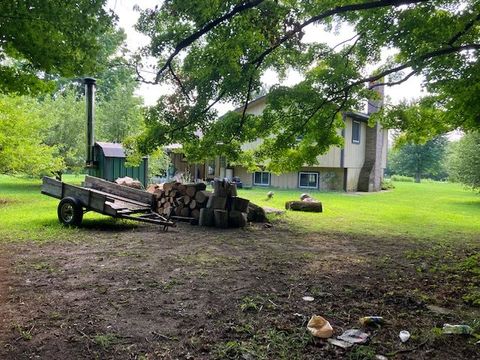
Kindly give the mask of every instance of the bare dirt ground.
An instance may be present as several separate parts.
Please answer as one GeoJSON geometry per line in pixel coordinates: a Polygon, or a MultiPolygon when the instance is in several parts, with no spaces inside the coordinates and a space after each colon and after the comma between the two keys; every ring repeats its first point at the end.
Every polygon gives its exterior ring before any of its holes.
{"type": "Polygon", "coordinates": [[[429,247],[403,239],[385,239],[292,232],[282,223],[270,228],[254,226],[244,230],[222,230],[199,228],[180,224],[178,229],[165,233],[149,225],[130,228],[122,225],[101,231],[96,224],[79,232],[71,239],[41,244],[36,243],[3,245],[0,251],[0,359],[231,359],[368,359],[379,353],[395,359],[478,359],[480,348],[473,339],[461,336],[447,336],[431,329],[447,323],[458,323],[478,315],[477,310],[463,303],[457,290],[464,285],[462,279],[443,280],[435,272],[419,271],[418,266],[434,266],[423,260],[409,259],[404,252],[429,247]],[[358,317],[369,315],[382,315],[390,322],[381,328],[367,329],[372,338],[366,346],[345,350],[311,337],[305,325],[312,314],[322,315],[332,323],[337,335],[347,328],[359,328],[358,317]],[[406,344],[399,343],[398,332],[405,329],[413,334],[406,344]],[[452,312],[443,314],[429,310],[429,303],[444,307],[452,312]],[[314,296],[315,301],[307,302],[301,299],[306,295],[314,296]]]}

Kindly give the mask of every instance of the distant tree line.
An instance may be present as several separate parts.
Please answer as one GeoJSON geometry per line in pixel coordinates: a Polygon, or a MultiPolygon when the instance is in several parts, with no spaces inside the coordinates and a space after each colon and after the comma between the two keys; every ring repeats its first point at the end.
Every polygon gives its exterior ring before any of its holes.
{"type": "Polygon", "coordinates": [[[471,188],[476,189],[480,189],[480,132],[468,132],[459,141],[448,141],[444,135],[436,137],[423,143],[416,143],[412,141],[405,141],[402,136],[397,136],[393,148],[389,151],[386,173],[387,176],[398,175],[408,176],[413,178],[416,183],[426,178],[436,180],[447,180],[456,182],[460,182],[471,188]]]}

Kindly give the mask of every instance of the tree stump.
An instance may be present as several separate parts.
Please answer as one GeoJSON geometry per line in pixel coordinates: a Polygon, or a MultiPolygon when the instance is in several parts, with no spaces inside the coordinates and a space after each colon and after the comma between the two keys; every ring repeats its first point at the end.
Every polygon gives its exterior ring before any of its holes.
{"type": "Polygon", "coordinates": [[[290,201],[286,202],[285,207],[288,210],[301,211],[308,212],[321,212],[323,211],[322,204],[321,202],[303,201],[290,201]]]}

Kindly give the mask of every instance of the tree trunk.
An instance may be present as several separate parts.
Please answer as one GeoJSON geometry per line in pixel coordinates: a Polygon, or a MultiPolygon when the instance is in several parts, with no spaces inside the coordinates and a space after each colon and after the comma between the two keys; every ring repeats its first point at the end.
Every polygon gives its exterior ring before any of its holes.
{"type": "Polygon", "coordinates": [[[421,175],[420,173],[416,173],[415,176],[415,183],[420,183],[421,181],[421,175]]]}

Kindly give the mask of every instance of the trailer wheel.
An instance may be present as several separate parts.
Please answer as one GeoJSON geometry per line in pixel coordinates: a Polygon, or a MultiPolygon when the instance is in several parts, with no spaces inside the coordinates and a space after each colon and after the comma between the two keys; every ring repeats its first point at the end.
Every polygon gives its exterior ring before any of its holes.
{"type": "Polygon", "coordinates": [[[77,199],[70,197],[66,197],[61,200],[58,206],[57,212],[59,220],[63,225],[70,226],[78,226],[81,224],[83,217],[83,209],[81,203],[77,199]]]}

